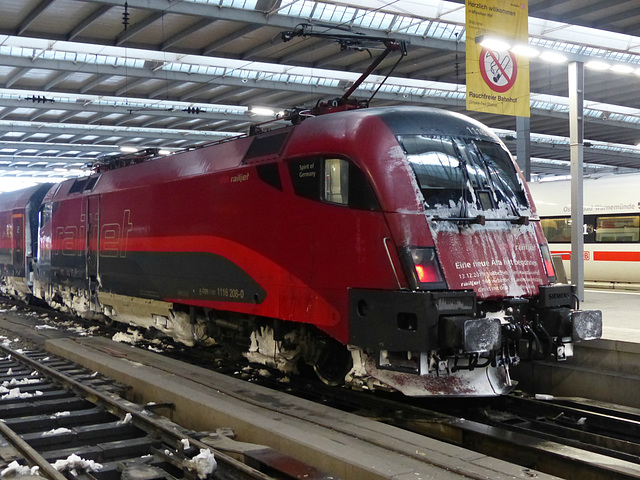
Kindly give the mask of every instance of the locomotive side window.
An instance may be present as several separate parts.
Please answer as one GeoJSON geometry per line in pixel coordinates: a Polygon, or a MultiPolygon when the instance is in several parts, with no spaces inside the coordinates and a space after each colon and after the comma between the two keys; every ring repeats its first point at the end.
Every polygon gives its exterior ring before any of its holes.
{"type": "Polygon", "coordinates": [[[94,175],[90,177],[89,178],[83,190],[88,191],[93,190],[93,189],[96,185],[101,175],[94,175]]]}
{"type": "Polygon", "coordinates": [[[622,242],[638,242],[640,239],[640,216],[636,215],[631,215],[627,216],[599,216],[596,220],[596,225],[595,242],[615,243],[622,242]]]}
{"type": "Polygon", "coordinates": [[[300,196],[311,199],[358,209],[371,210],[379,210],[379,205],[373,190],[363,172],[353,163],[347,160],[338,158],[317,158],[315,159],[289,162],[289,166],[295,193],[300,196]]]}
{"type": "Polygon", "coordinates": [[[258,165],[256,168],[258,176],[262,181],[275,188],[282,191],[282,184],[277,164],[273,163],[258,165]]]}
{"type": "Polygon", "coordinates": [[[541,224],[546,238],[549,243],[558,243],[571,242],[571,221],[570,217],[562,217],[558,218],[541,218],[541,224]]]}
{"type": "Polygon", "coordinates": [[[278,154],[282,149],[289,134],[289,132],[281,132],[283,133],[270,134],[254,137],[254,138],[242,162],[247,164],[250,160],[270,155],[278,154]]]}
{"type": "Polygon", "coordinates": [[[332,203],[347,205],[349,197],[349,175],[348,173],[349,165],[346,160],[338,159],[325,159],[324,195],[323,199],[332,203]]]}
{"type": "Polygon", "coordinates": [[[82,177],[77,179],[76,179],[73,184],[70,188],[68,192],[69,194],[83,191],[89,179],[88,177],[82,177]]]}

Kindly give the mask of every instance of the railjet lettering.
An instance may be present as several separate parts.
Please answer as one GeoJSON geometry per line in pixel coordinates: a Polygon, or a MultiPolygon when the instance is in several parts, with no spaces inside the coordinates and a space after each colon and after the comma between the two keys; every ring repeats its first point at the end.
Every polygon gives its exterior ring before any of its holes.
{"type": "Polygon", "coordinates": [[[101,230],[101,240],[100,257],[114,257],[126,258],[127,242],[129,234],[133,230],[133,225],[130,220],[131,211],[127,209],[123,213],[122,223],[111,223],[102,225],[101,230]]]}
{"type": "Polygon", "coordinates": [[[249,173],[245,173],[247,174],[239,174],[231,177],[231,183],[241,183],[248,180],[249,178],[249,173]]]}
{"type": "Polygon", "coordinates": [[[241,173],[236,175],[230,176],[224,176],[220,177],[219,182],[220,184],[224,185],[236,183],[242,183],[247,181],[251,178],[249,173],[241,173]]]}

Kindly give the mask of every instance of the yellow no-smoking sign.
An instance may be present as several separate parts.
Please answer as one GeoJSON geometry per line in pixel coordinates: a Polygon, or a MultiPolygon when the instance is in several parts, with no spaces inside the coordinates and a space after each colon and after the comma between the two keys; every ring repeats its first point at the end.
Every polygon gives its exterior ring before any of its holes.
{"type": "Polygon", "coordinates": [[[508,40],[526,43],[528,39],[528,11],[526,3],[503,0],[487,0],[479,1],[467,0],[466,4],[467,46],[466,50],[467,88],[467,109],[492,113],[520,116],[529,116],[529,64],[527,58],[518,56],[508,50],[492,50],[476,44],[475,39],[482,35],[491,35],[508,40]]]}
{"type": "Polygon", "coordinates": [[[479,58],[479,65],[482,78],[489,88],[494,91],[500,93],[508,92],[515,84],[517,77],[518,70],[516,57],[511,51],[496,51],[482,48],[479,58]]]}

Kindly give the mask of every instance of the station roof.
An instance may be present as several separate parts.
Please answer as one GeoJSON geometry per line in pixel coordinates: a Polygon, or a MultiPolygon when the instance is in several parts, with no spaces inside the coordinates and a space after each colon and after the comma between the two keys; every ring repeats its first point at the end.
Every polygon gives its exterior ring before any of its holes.
{"type": "MultiPolygon", "coordinates": [[[[170,151],[248,132],[249,125],[273,119],[275,113],[296,106],[314,106],[319,100],[340,97],[379,52],[373,48],[343,49],[331,38],[297,37],[284,43],[282,33],[309,23],[315,32],[335,31],[408,41],[408,54],[392,72],[397,57],[391,54],[355,92],[355,97],[368,98],[387,73],[391,75],[371,104],[376,106],[404,104],[433,106],[465,113],[495,129],[515,155],[515,117],[466,111],[464,1],[429,0],[352,0],[344,2],[289,0],[3,0],[0,21],[0,180],[23,178],[52,181],[82,174],[85,164],[102,154],[118,152],[121,147],[158,148],[170,151]]],[[[594,58],[608,62],[615,70],[585,72],[584,132],[586,173],[638,170],[640,166],[640,30],[640,7],[635,0],[529,0],[529,44],[587,63],[594,58]]],[[[532,174],[561,175],[569,172],[568,65],[548,63],[535,58],[530,60],[532,174]]]]}

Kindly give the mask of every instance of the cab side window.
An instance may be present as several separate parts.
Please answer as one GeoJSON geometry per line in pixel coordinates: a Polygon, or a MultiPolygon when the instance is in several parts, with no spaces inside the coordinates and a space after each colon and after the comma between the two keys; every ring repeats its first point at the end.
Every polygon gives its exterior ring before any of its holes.
{"type": "Polygon", "coordinates": [[[326,159],[324,163],[324,193],[323,200],[332,203],[347,205],[349,204],[349,164],[346,160],[340,159],[326,159]]]}
{"type": "Polygon", "coordinates": [[[318,158],[290,162],[289,166],[295,192],[299,196],[332,204],[367,210],[379,210],[379,205],[372,188],[362,171],[351,161],[339,158],[318,158]]]}

